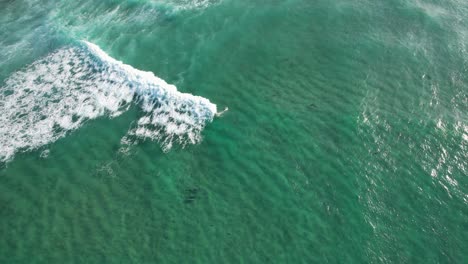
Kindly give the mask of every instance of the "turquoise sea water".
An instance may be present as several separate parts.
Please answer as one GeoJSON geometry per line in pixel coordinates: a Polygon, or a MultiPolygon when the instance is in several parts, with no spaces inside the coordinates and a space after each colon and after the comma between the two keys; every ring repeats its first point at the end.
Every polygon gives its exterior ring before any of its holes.
{"type": "Polygon", "coordinates": [[[314,0],[145,0],[64,1],[0,0],[0,263],[468,263],[468,2],[461,0],[314,0]]]}

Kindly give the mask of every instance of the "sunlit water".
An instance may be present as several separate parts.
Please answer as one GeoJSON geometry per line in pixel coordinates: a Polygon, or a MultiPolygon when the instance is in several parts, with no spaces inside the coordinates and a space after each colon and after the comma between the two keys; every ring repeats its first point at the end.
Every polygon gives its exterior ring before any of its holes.
{"type": "Polygon", "coordinates": [[[455,0],[341,1],[247,1],[219,0],[91,1],[48,1],[18,0],[0,2],[0,263],[466,263],[468,206],[468,2],[455,0]]]}

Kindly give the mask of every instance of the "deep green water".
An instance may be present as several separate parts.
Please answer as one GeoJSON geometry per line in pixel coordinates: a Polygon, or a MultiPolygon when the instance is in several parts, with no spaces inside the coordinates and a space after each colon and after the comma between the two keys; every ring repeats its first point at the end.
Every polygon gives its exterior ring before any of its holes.
{"type": "MultiPolygon", "coordinates": [[[[461,0],[269,0],[248,0],[62,1],[0,0],[0,121],[0,198],[0,263],[468,263],[468,42],[468,2],[461,0]],[[112,101],[106,91],[124,91],[118,81],[101,81],[111,75],[98,66],[81,78],[42,66],[53,67],[77,57],[104,66],[102,60],[83,49],[83,40],[96,44],[111,57],[140,70],[152,72],[181,91],[209,99],[220,110],[229,107],[229,111],[211,121],[189,114],[207,126],[191,132],[203,138],[192,144],[185,139],[165,152],[165,142],[129,133],[145,113],[140,99],[118,103],[121,114],[110,106],[102,110],[96,98],[112,101]],[[49,135],[44,126],[30,127],[26,125],[63,117],[61,110],[75,113],[70,120],[81,120],[78,126],[68,130],[56,120],[49,135]],[[102,111],[92,118],[79,117],[88,101],[102,111]],[[84,55],[62,55],[66,49],[80,50],[84,55]],[[92,95],[80,104],[70,100],[83,95],[92,95]],[[41,94],[40,89],[51,89],[51,94],[41,94]],[[60,54],[60,60],[53,62],[54,54],[60,54]]],[[[161,132],[170,131],[163,123],[161,132]]],[[[120,72],[122,79],[130,73],[120,72]]],[[[79,60],[73,67],[82,67],[79,60]]]]}

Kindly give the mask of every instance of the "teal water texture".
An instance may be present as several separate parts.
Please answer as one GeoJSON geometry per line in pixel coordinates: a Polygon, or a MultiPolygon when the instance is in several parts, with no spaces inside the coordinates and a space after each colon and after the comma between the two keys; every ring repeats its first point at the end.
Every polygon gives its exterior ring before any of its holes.
{"type": "Polygon", "coordinates": [[[67,1],[0,0],[0,201],[0,263],[468,263],[468,2],[461,0],[286,0],[141,0],[67,1]],[[219,116],[215,115],[226,107],[230,110],[219,116]]]}

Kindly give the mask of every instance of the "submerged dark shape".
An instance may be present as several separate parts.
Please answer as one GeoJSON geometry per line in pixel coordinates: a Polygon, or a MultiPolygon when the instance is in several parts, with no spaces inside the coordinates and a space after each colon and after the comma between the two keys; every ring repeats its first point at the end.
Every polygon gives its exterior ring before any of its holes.
{"type": "Polygon", "coordinates": [[[200,189],[197,187],[193,187],[191,188],[187,188],[184,192],[184,203],[187,204],[194,202],[198,197],[199,191],[200,189]]]}

